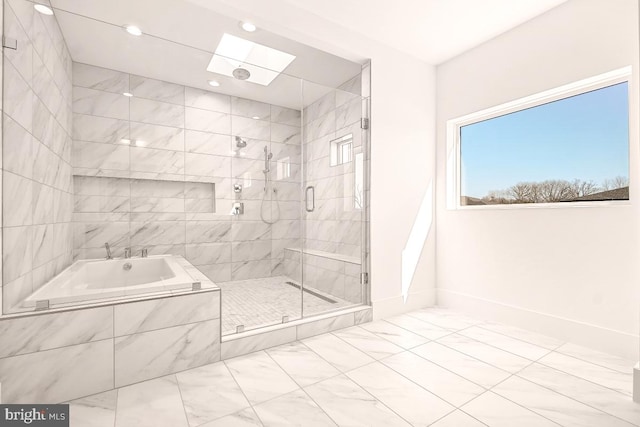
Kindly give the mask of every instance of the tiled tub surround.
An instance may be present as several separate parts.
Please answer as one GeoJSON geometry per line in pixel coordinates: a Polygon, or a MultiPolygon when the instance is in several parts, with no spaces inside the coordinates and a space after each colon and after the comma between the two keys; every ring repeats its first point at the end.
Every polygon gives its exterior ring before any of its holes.
{"type": "Polygon", "coordinates": [[[24,298],[70,264],[72,259],[72,235],[71,220],[73,202],[72,189],[71,145],[72,112],[72,61],[54,15],[46,16],[33,11],[33,3],[23,0],[9,0],[4,2],[4,18],[5,36],[17,40],[18,50],[4,49],[4,105],[2,118],[3,136],[3,193],[3,312],[8,312],[24,298]]]}
{"type": "MultiPolygon", "coordinates": [[[[355,93],[360,93],[361,77],[357,76],[330,92],[304,109],[303,113],[304,125],[304,153],[305,157],[304,186],[315,186],[315,210],[311,212],[304,212],[304,239],[305,249],[315,250],[361,258],[362,254],[362,231],[363,211],[356,207],[355,198],[361,201],[365,188],[356,187],[355,173],[364,173],[364,169],[356,170],[355,164],[356,154],[363,151],[363,134],[360,126],[363,116],[363,99],[355,93]],[[352,161],[331,167],[330,141],[350,134],[353,139],[352,161]]],[[[365,149],[364,160],[368,160],[365,149]]]]}
{"type": "MultiPolygon", "coordinates": [[[[300,244],[300,111],[168,83],[106,69],[74,63],[73,166],[75,193],[73,221],[74,235],[74,257],[78,259],[103,256],[103,242],[109,242],[119,257],[128,245],[137,253],[145,246],[151,254],[174,254],[184,256],[215,282],[275,276],[283,273],[284,248],[300,244]],[[273,225],[265,224],[260,217],[261,202],[264,194],[264,145],[274,154],[271,164],[280,210],[280,219],[273,225]],[[245,215],[230,216],[231,204],[236,200],[244,203],[245,215]],[[246,148],[236,148],[235,135],[247,140],[246,148]],[[287,177],[277,174],[287,163],[292,175],[287,177]],[[242,184],[243,192],[235,194],[232,184],[242,184]],[[122,92],[133,92],[133,98],[123,97],[122,92]]],[[[276,205],[267,201],[264,208],[267,220],[276,205]]]]}
{"type": "Polygon", "coordinates": [[[2,386],[2,403],[54,403],[89,395],[210,363],[220,360],[220,291],[209,282],[205,290],[137,301],[72,310],[0,318],[0,382],[2,386]]]}

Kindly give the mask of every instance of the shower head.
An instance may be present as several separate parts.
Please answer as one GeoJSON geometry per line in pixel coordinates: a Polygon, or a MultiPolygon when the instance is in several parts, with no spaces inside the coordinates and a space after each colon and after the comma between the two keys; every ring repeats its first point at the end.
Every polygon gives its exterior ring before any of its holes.
{"type": "Polygon", "coordinates": [[[247,146],[247,141],[238,136],[235,137],[236,145],[239,148],[243,148],[247,146]]]}
{"type": "Polygon", "coordinates": [[[233,77],[234,77],[239,80],[247,80],[251,75],[251,73],[246,69],[239,67],[235,69],[234,69],[232,73],[233,77]]]}

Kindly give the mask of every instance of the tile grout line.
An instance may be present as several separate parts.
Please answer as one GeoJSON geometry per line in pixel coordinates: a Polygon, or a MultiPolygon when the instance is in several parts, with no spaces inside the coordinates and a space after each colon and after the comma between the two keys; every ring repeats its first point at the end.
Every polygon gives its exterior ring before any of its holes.
{"type": "MultiPolygon", "coordinates": [[[[610,387],[605,385],[580,376],[556,367],[547,364],[543,361],[541,361],[542,358],[536,361],[536,362],[545,367],[556,370],[565,374],[579,379],[601,387],[617,393],[624,397],[628,398],[632,398],[632,395],[624,393],[619,390],[610,387]]],[[[561,355],[565,355],[556,351],[551,352],[544,356],[546,357],[552,353],[557,353],[561,355]]],[[[616,371],[611,370],[615,373],[616,371]]]]}
{"type": "MultiPolygon", "coordinates": [[[[264,424],[255,410],[253,405],[235,377],[232,371],[225,360],[220,361],[222,362],[229,373],[233,379],[239,390],[240,390],[249,406],[260,422],[264,427],[264,424]]],[[[255,352],[255,353],[264,352],[264,350],[260,350],[259,352],[255,352]]],[[[238,412],[241,412],[237,410],[234,414],[238,412]]],[[[222,417],[221,417],[217,419],[224,418],[222,417]]],[[[229,360],[233,360],[231,359],[226,359],[229,360]]],[[[241,357],[243,356],[238,356],[241,357]]]]}
{"type": "MultiPolygon", "coordinates": [[[[275,360],[266,350],[265,352],[270,359],[289,377],[310,400],[330,419],[336,426],[340,426],[318,403],[313,397],[309,395],[305,389],[275,360]]],[[[279,396],[273,399],[281,397],[287,394],[294,393],[290,392],[279,396]]],[[[341,372],[340,374],[330,378],[335,378],[342,374],[341,372]]],[[[327,380],[328,378],[315,383],[314,384],[327,380]]]]}
{"type": "Polygon", "coordinates": [[[172,374],[175,379],[181,402],[181,403],[185,417],[187,427],[191,427],[191,423],[190,423],[185,404],[185,399],[184,399],[180,385],[180,382],[177,377],[177,374],[173,373],[175,374],[172,374]]]}
{"type": "MultiPolygon", "coordinates": [[[[582,401],[570,396],[529,379],[521,376],[523,370],[537,364],[553,370],[556,370],[570,376],[596,385],[614,392],[617,392],[617,391],[586,379],[561,370],[541,363],[540,360],[545,357],[554,352],[557,352],[557,348],[563,347],[563,343],[554,350],[530,364],[525,368],[519,371],[514,375],[521,379],[550,391],[551,392],[589,407],[599,412],[637,426],[640,424],[634,423],[624,419],[612,413],[596,407],[586,402],[582,401]]],[[[622,396],[629,398],[629,396],[619,392],[618,393],[622,396]]]]}
{"type": "MultiPolygon", "coordinates": [[[[554,346],[554,348],[549,348],[533,342],[523,339],[501,332],[490,329],[484,326],[489,322],[484,322],[484,323],[476,325],[480,328],[486,331],[500,335],[505,337],[523,342],[529,344],[549,350],[554,351],[561,346],[562,346],[568,343],[563,341],[559,346],[554,346]]],[[[524,329],[523,330],[527,332],[538,333],[524,329]]],[[[556,341],[562,341],[561,339],[556,341]]],[[[510,325],[505,325],[508,326],[510,325]]],[[[538,334],[541,335],[543,334],[538,334]]],[[[549,337],[552,338],[554,337],[549,337]]]]}
{"type": "Polygon", "coordinates": [[[430,426],[434,426],[439,422],[443,420],[454,413],[459,411],[460,412],[468,416],[484,426],[490,427],[489,425],[485,423],[468,413],[459,408],[455,408],[454,410],[443,416],[438,419],[429,425],[430,426]]]}
{"type": "Polygon", "coordinates": [[[548,354],[554,350],[550,350],[548,353],[533,361],[508,377],[489,388],[484,392],[459,407],[458,409],[462,410],[461,408],[479,397],[489,392],[493,393],[510,402],[518,406],[523,408],[528,411],[536,414],[541,417],[546,419],[555,424],[561,425],[559,423],[545,416],[540,414],[532,409],[522,405],[500,394],[493,391],[496,387],[510,379],[515,376],[522,378],[516,375],[529,367],[533,365],[539,360],[544,357],[548,354]]]}

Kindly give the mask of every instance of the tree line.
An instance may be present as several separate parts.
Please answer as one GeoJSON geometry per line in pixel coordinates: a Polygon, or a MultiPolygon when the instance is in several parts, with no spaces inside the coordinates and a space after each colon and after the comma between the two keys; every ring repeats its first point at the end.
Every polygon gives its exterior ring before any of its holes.
{"type": "Polygon", "coordinates": [[[556,202],[569,201],[606,191],[627,187],[629,185],[629,181],[627,177],[619,176],[612,179],[608,179],[599,185],[591,181],[585,181],[577,179],[572,181],[562,180],[548,180],[540,182],[520,182],[504,190],[490,191],[486,196],[481,199],[483,203],[492,204],[533,203],[551,203],[556,202]]]}

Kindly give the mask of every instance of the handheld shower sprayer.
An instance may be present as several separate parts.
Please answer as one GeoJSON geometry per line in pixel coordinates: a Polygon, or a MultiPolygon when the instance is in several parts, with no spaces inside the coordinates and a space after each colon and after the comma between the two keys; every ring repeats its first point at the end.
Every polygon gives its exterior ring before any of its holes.
{"type": "Polygon", "coordinates": [[[274,187],[271,178],[270,161],[273,157],[273,153],[269,152],[268,146],[264,146],[264,168],[263,172],[265,176],[265,183],[263,196],[260,209],[261,220],[267,224],[273,224],[279,220],[280,210],[279,202],[277,196],[277,191],[274,187]],[[266,198],[269,193],[272,193],[271,200],[271,206],[273,206],[274,201],[277,214],[273,219],[273,211],[271,220],[265,219],[264,212],[266,198]]]}
{"type": "Polygon", "coordinates": [[[265,172],[265,180],[267,179],[266,174],[270,173],[270,162],[269,162],[273,155],[273,153],[270,153],[267,146],[265,146],[264,149],[265,163],[265,167],[263,171],[264,174],[265,172]]]}

